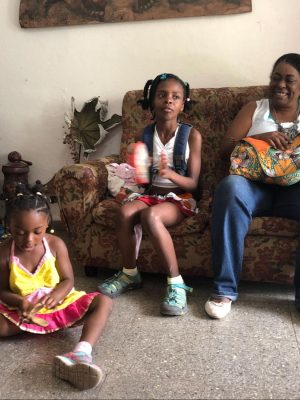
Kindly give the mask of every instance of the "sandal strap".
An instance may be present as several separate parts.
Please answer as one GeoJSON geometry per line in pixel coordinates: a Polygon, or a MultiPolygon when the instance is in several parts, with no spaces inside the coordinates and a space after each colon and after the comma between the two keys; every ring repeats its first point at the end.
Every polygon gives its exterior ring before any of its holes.
{"type": "Polygon", "coordinates": [[[110,278],[107,279],[104,283],[105,286],[109,287],[114,286],[115,290],[117,290],[131,283],[132,283],[129,276],[128,276],[121,271],[120,271],[114,275],[110,278]]]}

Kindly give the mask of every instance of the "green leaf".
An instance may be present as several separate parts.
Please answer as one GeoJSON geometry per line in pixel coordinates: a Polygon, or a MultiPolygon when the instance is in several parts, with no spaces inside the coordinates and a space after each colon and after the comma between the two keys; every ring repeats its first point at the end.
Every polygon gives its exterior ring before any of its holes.
{"type": "Polygon", "coordinates": [[[86,130],[92,130],[96,128],[99,122],[99,114],[95,109],[96,106],[98,102],[98,98],[93,98],[90,102],[86,102],[83,107],[81,111],[74,110],[74,117],[72,122],[73,126],[77,128],[78,130],[83,132],[86,130]]]}
{"type": "Polygon", "coordinates": [[[101,142],[107,134],[110,129],[120,124],[122,120],[121,116],[115,114],[109,119],[105,121],[101,120],[101,116],[106,115],[107,109],[107,102],[101,102],[99,97],[95,97],[85,103],[79,112],[75,107],[75,99],[72,97],[73,116],[66,120],[70,130],[70,137],[72,137],[74,142],[79,143],[82,147],[83,153],[86,158],[89,153],[96,151],[95,146],[101,142]],[[103,107],[102,114],[101,111],[101,107],[103,107]]]}
{"type": "Polygon", "coordinates": [[[122,117],[120,115],[114,114],[113,114],[111,118],[106,120],[107,121],[101,121],[101,124],[105,130],[109,130],[118,125],[121,124],[122,120],[122,117]]]}

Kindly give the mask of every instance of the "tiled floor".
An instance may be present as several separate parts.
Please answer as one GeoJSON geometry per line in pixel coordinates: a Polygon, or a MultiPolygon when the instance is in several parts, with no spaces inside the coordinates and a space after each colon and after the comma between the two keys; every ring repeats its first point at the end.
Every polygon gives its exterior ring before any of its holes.
{"type": "MultiPolygon", "coordinates": [[[[164,317],[159,314],[159,304],[165,291],[165,276],[143,274],[144,288],[123,295],[115,300],[112,316],[102,338],[94,349],[94,362],[102,366],[106,373],[106,378],[101,387],[82,392],[53,377],[51,370],[53,356],[71,350],[80,336],[81,326],[45,336],[35,336],[27,334],[14,338],[2,339],[0,343],[1,374],[0,379],[0,399],[7,399],[239,399],[300,399],[300,317],[294,309],[292,288],[288,286],[265,284],[241,283],[239,301],[233,305],[232,313],[224,320],[210,320],[202,309],[211,289],[211,281],[186,276],[186,283],[194,288],[193,294],[189,296],[189,313],[182,317],[164,317]]],[[[87,278],[75,263],[76,287],[89,291],[95,290],[97,283],[110,275],[112,271],[102,271],[97,278],[87,278]]]]}

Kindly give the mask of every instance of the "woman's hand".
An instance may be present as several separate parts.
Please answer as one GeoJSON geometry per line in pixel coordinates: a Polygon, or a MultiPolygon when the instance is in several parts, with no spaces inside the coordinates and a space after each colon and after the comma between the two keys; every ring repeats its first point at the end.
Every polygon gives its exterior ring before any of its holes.
{"type": "Polygon", "coordinates": [[[291,144],[291,140],[282,132],[275,131],[273,132],[268,132],[250,136],[256,139],[263,140],[268,143],[271,147],[276,148],[274,149],[284,150],[288,149],[290,144],[291,144]]]}

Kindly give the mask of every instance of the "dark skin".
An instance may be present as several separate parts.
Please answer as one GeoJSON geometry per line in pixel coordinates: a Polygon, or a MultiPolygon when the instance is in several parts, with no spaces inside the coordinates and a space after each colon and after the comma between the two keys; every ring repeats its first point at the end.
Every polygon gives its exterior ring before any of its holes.
{"type": "MultiPolygon", "coordinates": [[[[278,122],[292,122],[298,117],[298,101],[300,94],[300,75],[297,69],[285,62],[280,62],[272,71],[269,85],[270,99],[270,110],[278,122]]],[[[237,142],[247,136],[252,124],[252,119],[256,106],[256,102],[252,101],[245,105],[236,116],[221,142],[220,151],[220,157],[227,161],[237,142]]],[[[282,132],[275,131],[273,132],[265,132],[252,136],[253,138],[265,141],[275,149],[284,150],[288,149],[290,145],[290,139],[282,132]]],[[[225,297],[212,298],[216,302],[229,302],[230,300],[225,297]]]]}
{"type": "MultiPolygon", "coordinates": [[[[185,217],[176,205],[171,203],[164,203],[156,205],[150,207],[146,204],[138,200],[123,205],[118,215],[119,224],[117,234],[118,243],[123,259],[125,268],[134,268],[136,263],[136,255],[135,251],[136,243],[136,238],[134,230],[134,226],[138,224],[142,225],[143,231],[146,231],[150,237],[154,247],[165,270],[169,277],[175,277],[179,275],[179,268],[172,239],[169,233],[168,228],[181,222],[185,217]]],[[[179,114],[183,111],[185,98],[182,85],[176,79],[168,79],[159,83],[155,95],[153,109],[157,131],[161,141],[164,145],[174,136],[178,125],[177,119],[179,114]]],[[[159,174],[164,178],[169,179],[180,187],[171,190],[177,194],[185,192],[191,192],[197,187],[201,164],[201,150],[202,140],[201,135],[197,130],[193,128],[190,134],[189,141],[190,153],[188,161],[188,176],[182,176],[168,167],[167,158],[165,154],[161,154],[159,174]]],[[[152,186],[150,193],[167,194],[171,189],[152,186]]]]}
{"type": "MultiPolygon", "coordinates": [[[[270,97],[270,109],[274,117],[274,114],[278,122],[291,122],[295,120],[297,116],[298,106],[298,99],[300,95],[300,74],[294,67],[284,62],[280,62],[272,72],[269,85],[270,97]]],[[[252,117],[256,108],[256,102],[254,101],[245,105],[236,116],[224,137],[221,143],[220,150],[221,158],[228,159],[237,142],[246,136],[251,127],[252,121],[252,117]]],[[[281,132],[275,131],[273,132],[262,133],[251,136],[257,139],[263,140],[275,148],[283,151],[289,147],[290,142],[286,135],[281,132]]]]}
{"type": "MultiPolygon", "coordinates": [[[[20,314],[25,318],[36,305],[20,295],[12,292],[9,285],[9,262],[12,240],[15,240],[15,256],[19,258],[20,262],[29,272],[34,273],[45,252],[43,241],[44,236],[47,239],[51,252],[56,259],[56,266],[60,279],[60,281],[52,291],[44,296],[38,301],[45,307],[51,309],[55,307],[71,290],[74,286],[74,278],[73,271],[67,248],[63,240],[53,235],[46,234],[46,230],[48,226],[48,215],[47,214],[33,210],[28,211],[21,211],[14,213],[9,222],[9,228],[12,238],[0,244],[0,299],[6,304],[19,310],[20,314]]],[[[110,298],[101,295],[94,298],[87,313],[80,340],[87,341],[93,346],[101,335],[112,309],[112,302],[110,298]]],[[[9,336],[23,332],[22,330],[0,314],[0,337],[9,336]]]]}

